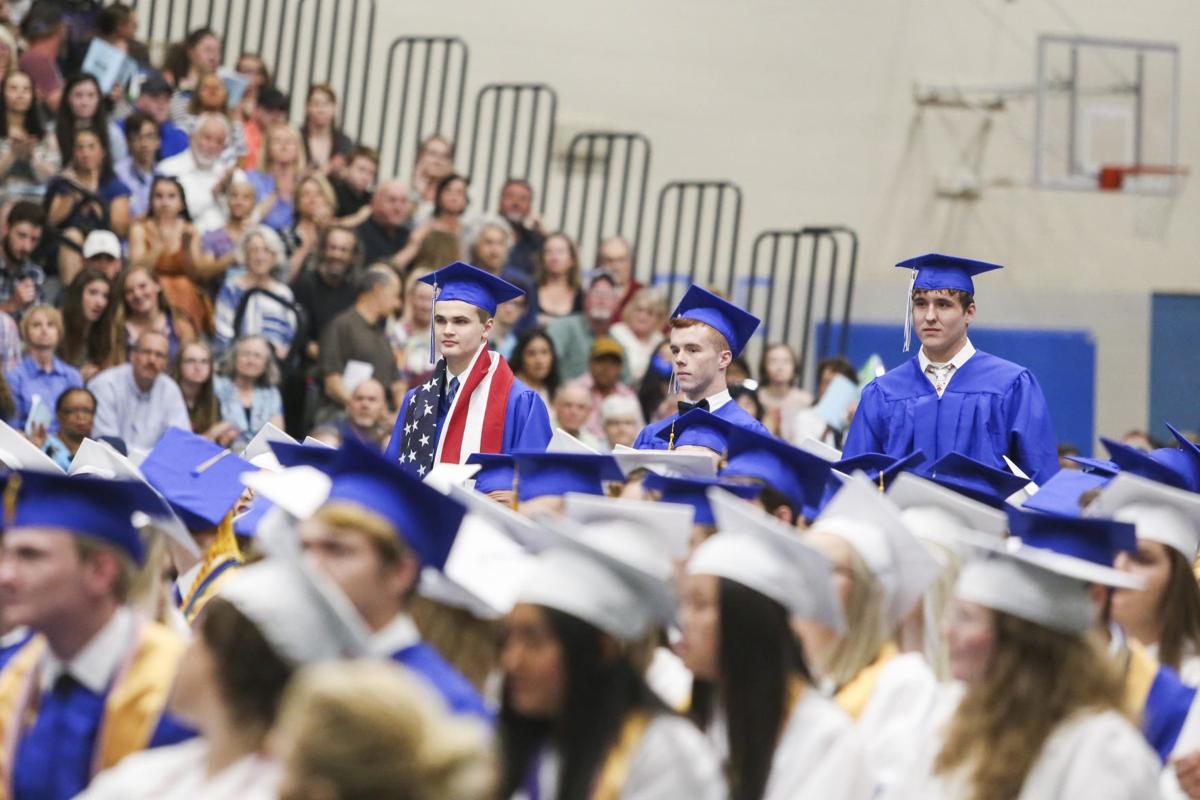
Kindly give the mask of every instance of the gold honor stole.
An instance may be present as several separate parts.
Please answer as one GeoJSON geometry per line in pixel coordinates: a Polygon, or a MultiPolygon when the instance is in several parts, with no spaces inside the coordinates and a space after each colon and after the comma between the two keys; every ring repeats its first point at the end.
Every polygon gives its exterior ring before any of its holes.
{"type": "MultiPolygon", "coordinates": [[[[151,740],[167,702],[179,661],[186,647],[185,641],[163,626],[150,621],[138,620],[135,624],[127,655],[108,693],[93,758],[92,775],[113,766],[128,754],[145,749],[151,740]]],[[[47,652],[46,640],[38,634],[18,651],[0,675],[0,740],[4,742],[3,761],[0,765],[0,800],[12,797],[11,770],[20,736],[35,721],[40,667],[47,652]]]]}
{"type": "Polygon", "coordinates": [[[618,800],[629,773],[634,753],[639,745],[651,721],[651,714],[644,710],[637,710],[629,714],[622,725],[617,741],[606,757],[591,795],[591,800],[618,800]]]}
{"type": "Polygon", "coordinates": [[[888,642],[883,647],[874,662],[864,668],[852,679],[838,690],[834,699],[855,721],[859,719],[876,688],[881,673],[886,664],[899,654],[898,648],[894,643],[888,642]]]}
{"type": "Polygon", "coordinates": [[[1125,641],[1126,648],[1124,670],[1125,679],[1124,686],[1124,703],[1127,710],[1134,715],[1135,723],[1141,726],[1148,697],[1159,669],[1159,664],[1138,642],[1127,637],[1125,641]]]}

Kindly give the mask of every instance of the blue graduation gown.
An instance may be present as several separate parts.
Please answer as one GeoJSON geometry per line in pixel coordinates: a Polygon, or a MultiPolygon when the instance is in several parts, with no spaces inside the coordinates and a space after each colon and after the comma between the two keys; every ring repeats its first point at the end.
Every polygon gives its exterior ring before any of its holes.
{"type": "MultiPolygon", "coordinates": [[[[548,410],[539,394],[515,378],[510,391],[506,413],[501,452],[508,453],[517,450],[531,450],[544,451],[552,436],[548,410]]],[[[385,453],[389,460],[398,460],[404,427],[404,414],[403,409],[407,409],[415,389],[410,389],[405,396],[385,453]]],[[[439,408],[437,424],[437,434],[440,440],[446,413],[439,408]]],[[[464,460],[468,453],[462,453],[464,460]]]]}
{"type": "MultiPolygon", "coordinates": [[[[765,426],[739,405],[736,401],[730,400],[718,408],[713,414],[739,427],[747,429],[766,435],[770,435],[765,426]]],[[[680,415],[676,413],[665,419],[649,424],[642,429],[634,443],[634,448],[641,450],[665,450],[668,446],[668,440],[658,438],[657,434],[661,431],[670,427],[680,415]]]]}
{"type": "Polygon", "coordinates": [[[430,645],[422,642],[400,649],[392,654],[391,659],[425,678],[438,692],[452,712],[476,716],[490,724],[493,719],[482,698],[473,685],[452,666],[430,645]]]}
{"type": "Polygon", "coordinates": [[[955,371],[941,398],[922,371],[916,356],[865,386],[842,453],[847,458],[874,451],[898,457],[919,449],[926,454],[926,464],[932,464],[950,452],[957,452],[1001,469],[1007,469],[1002,457],[1006,455],[1037,483],[1041,484],[1058,471],[1057,442],[1042,390],[1028,369],[978,350],[961,368],[955,371]]]}
{"type": "Polygon", "coordinates": [[[1165,764],[1173,750],[1197,695],[1197,688],[1186,686],[1173,669],[1160,664],[1145,700],[1142,717],[1142,730],[1148,742],[1165,764]]]}

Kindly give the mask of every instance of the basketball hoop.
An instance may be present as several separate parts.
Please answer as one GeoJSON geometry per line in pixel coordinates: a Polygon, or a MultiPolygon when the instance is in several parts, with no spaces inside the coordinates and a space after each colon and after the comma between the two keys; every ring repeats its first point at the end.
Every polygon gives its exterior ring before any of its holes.
{"type": "Polygon", "coordinates": [[[1139,165],[1106,165],[1101,168],[1097,176],[1098,188],[1102,191],[1121,191],[1124,187],[1126,177],[1151,176],[1161,176],[1166,177],[1185,176],[1189,174],[1188,167],[1179,165],[1161,165],[1141,164],[1139,165]]]}

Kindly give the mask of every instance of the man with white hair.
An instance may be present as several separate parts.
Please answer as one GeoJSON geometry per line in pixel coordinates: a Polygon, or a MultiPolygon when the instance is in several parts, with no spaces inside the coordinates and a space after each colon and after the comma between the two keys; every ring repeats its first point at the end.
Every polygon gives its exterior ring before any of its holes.
{"type": "Polygon", "coordinates": [[[177,178],[183,187],[190,215],[194,224],[201,234],[222,227],[225,222],[224,213],[217,201],[220,187],[231,178],[234,165],[222,159],[230,134],[230,122],[220,114],[206,113],[200,116],[190,137],[188,149],[159,163],[157,170],[158,174],[177,178]]]}
{"type": "Polygon", "coordinates": [[[641,407],[636,397],[620,394],[612,394],[604,399],[601,404],[600,411],[604,435],[609,447],[614,448],[618,445],[632,447],[638,434],[645,423],[641,407]]]}

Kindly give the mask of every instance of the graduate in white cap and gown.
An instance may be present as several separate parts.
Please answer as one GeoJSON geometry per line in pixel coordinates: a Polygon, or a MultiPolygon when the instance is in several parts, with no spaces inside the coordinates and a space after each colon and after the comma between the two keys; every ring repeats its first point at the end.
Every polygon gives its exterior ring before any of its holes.
{"type": "Polygon", "coordinates": [[[463,463],[472,452],[505,453],[520,449],[544,450],[551,437],[549,411],[539,395],[516,378],[503,356],[488,349],[488,341],[498,304],[522,296],[524,291],[489,273],[458,261],[419,279],[435,288],[430,361],[434,362],[434,347],[442,353],[427,383],[411,388],[405,396],[385,455],[421,478],[437,463],[463,463]]]}
{"type": "Polygon", "coordinates": [[[874,781],[853,721],[836,703],[819,692],[791,624],[792,619],[812,618],[833,629],[843,629],[844,618],[832,585],[833,565],[787,525],[718,488],[709,491],[720,531],[701,544],[689,560],[681,605],[682,638],[678,650],[696,676],[690,716],[703,727],[725,760],[733,797],[749,800],[865,800],[874,794],[874,781]]]}
{"type": "Polygon", "coordinates": [[[1156,797],[1161,765],[1141,734],[1124,712],[1122,678],[1112,661],[1088,634],[1095,628],[1094,586],[1135,587],[1139,580],[1092,560],[1093,551],[1111,548],[1113,539],[1132,535],[1131,526],[1103,520],[1078,520],[1064,525],[1062,517],[1025,514],[1018,527],[1030,539],[1054,543],[1062,552],[1025,544],[998,549],[993,557],[968,563],[958,582],[956,607],[948,633],[953,673],[963,686],[940,706],[929,734],[920,738],[922,750],[910,775],[887,797],[920,800],[997,797],[1039,800],[1046,798],[1105,798],[1109,800],[1144,800],[1156,797]]]}
{"type": "Polygon", "coordinates": [[[967,333],[975,314],[973,275],[1002,268],[996,264],[933,253],[902,261],[895,266],[910,269],[909,312],[905,321],[905,351],[909,349],[910,332],[914,327],[922,345],[917,355],[865,386],[843,448],[846,458],[873,451],[898,456],[919,449],[933,462],[950,452],[958,452],[1001,469],[1006,455],[1038,485],[1058,471],[1057,442],[1043,392],[1030,370],[974,348],[967,333]]]}

